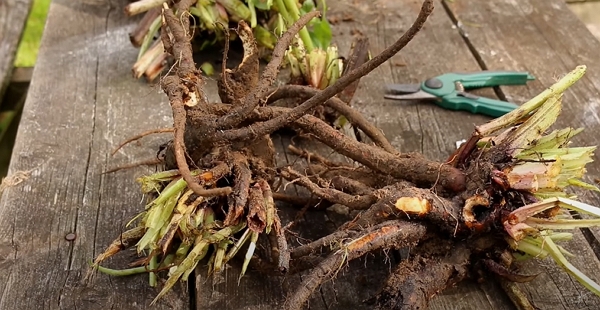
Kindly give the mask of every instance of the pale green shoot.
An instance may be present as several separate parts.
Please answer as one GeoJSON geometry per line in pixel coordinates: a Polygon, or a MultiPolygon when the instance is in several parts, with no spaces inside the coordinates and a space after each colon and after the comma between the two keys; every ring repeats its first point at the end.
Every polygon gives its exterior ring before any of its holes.
{"type": "Polygon", "coordinates": [[[600,296],[600,286],[576,268],[566,259],[552,239],[547,236],[543,236],[544,242],[544,247],[552,257],[556,263],[568,273],[577,279],[580,283],[598,296],[600,296]]]}
{"type": "Polygon", "coordinates": [[[248,249],[246,253],[241,272],[239,277],[238,278],[238,284],[245,273],[256,248],[256,243],[258,239],[259,233],[255,231],[251,231],[250,243],[248,249]]]}
{"type": "Polygon", "coordinates": [[[518,108],[504,115],[476,128],[477,132],[482,136],[487,136],[492,134],[492,133],[509,125],[514,124],[527,117],[534,111],[540,107],[547,99],[558,94],[561,94],[568,88],[576,82],[585,74],[587,67],[584,65],[580,65],[573,70],[554,84],[538,95],[522,105],[518,108]]]}

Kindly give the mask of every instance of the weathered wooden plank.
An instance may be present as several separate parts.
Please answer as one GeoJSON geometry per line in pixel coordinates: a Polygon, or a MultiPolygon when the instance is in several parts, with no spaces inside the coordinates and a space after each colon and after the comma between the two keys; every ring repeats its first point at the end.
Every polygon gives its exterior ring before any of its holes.
{"type": "MultiPolygon", "coordinates": [[[[301,275],[265,274],[250,268],[237,284],[241,269],[243,255],[239,255],[228,264],[226,270],[220,274],[207,276],[207,266],[200,266],[196,270],[196,309],[277,309],[281,307],[286,291],[294,288],[300,283],[301,275]]],[[[312,224],[313,229],[298,231],[295,237],[299,239],[315,239],[331,232],[331,229],[327,229],[323,212],[309,212],[302,219],[301,225],[312,224]]],[[[302,160],[295,161],[294,155],[288,154],[285,149],[290,143],[290,136],[274,133],[272,137],[276,152],[275,160],[278,167],[293,165],[297,167],[303,167],[302,160]]],[[[299,210],[285,204],[278,204],[278,213],[284,226],[294,219],[299,210]]],[[[328,309],[320,296],[316,296],[310,299],[311,309],[328,309]]],[[[308,195],[305,189],[291,185],[279,190],[291,195],[298,195],[298,191],[308,195]]],[[[290,246],[294,246],[298,243],[288,239],[290,246]]],[[[269,252],[263,250],[260,254],[263,258],[269,252]]],[[[316,145],[312,144],[310,150],[315,151],[316,145]]],[[[242,249],[239,253],[245,253],[246,249],[242,249]]],[[[264,248],[259,244],[258,251],[264,248]]]]}
{"type": "MultiPolygon", "coordinates": [[[[417,83],[427,78],[452,71],[465,72],[479,70],[479,66],[469,53],[463,41],[452,29],[452,25],[445,13],[442,6],[438,4],[424,28],[407,47],[385,64],[362,79],[352,104],[363,113],[384,132],[393,145],[402,152],[420,152],[432,159],[445,160],[455,149],[455,142],[462,139],[473,131],[473,125],[488,121],[488,117],[471,114],[467,112],[445,110],[433,104],[403,102],[383,99],[383,90],[386,83],[417,83]]],[[[421,1],[379,1],[375,2],[356,2],[344,9],[355,17],[355,22],[335,25],[334,30],[346,34],[351,33],[353,29],[358,30],[369,38],[373,54],[380,52],[398,38],[412,23],[418,12],[421,1]]],[[[339,44],[342,51],[347,50],[351,42],[340,37],[339,44]]],[[[493,96],[493,92],[486,93],[493,96]]]]}
{"type": "Polygon", "coordinates": [[[19,42],[25,27],[26,21],[33,2],[32,0],[5,0],[0,3],[0,100],[1,102],[7,87],[10,81],[15,57],[19,42]]]}
{"type": "MultiPolygon", "coordinates": [[[[539,93],[554,82],[557,76],[562,75],[582,64],[587,65],[588,69],[585,77],[572,87],[563,97],[563,109],[555,128],[574,127],[585,127],[585,131],[575,138],[577,145],[600,145],[600,139],[596,133],[600,128],[600,101],[597,94],[600,89],[600,66],[596,51],[600,49],[600,44],[561,0],[544,1],[465,1],[446,3],[458,20],[462,22],[462,30],[468,35],[467,40],[471,42],[480,58],[490,70],[526,70],[538,78],[525,87],[503,87],[502,90],[508,99],[515,102],[523,102],[539,93]]],[[[590,293],[578,283],[563,272],[548,259],[540,263],[529,263],[525,266],[529,272],[541,272],[537,279],[523,287],[534,304],[542,309],[590,309],[600,307],[600,298],[590,293]]],[[[596,281],[600,280],[600,263],[581,233],[577,233],[573,241],[565,247],[577,255],[571,262],[596,281]]],[[[600,205],[600,195],[587,191],[575,190],[584,202],[600,205]]],[[[600,176],[600,162],[596,161],[588,165],[588,182],[600,176]]]]}
{"type": "MultiPolygon", "coordinates": [[[[472,132],[474,124],[485,122],[489,118],[464,112],[446,111],[434,105],[402,103],[383,99],[383,88],[386,83],[405,83],[418,82],[431,76],[451,71],[475,71],[480,69],[462,39],[452,28],[452,23],[439,4],[425,28],[402,52],[389,62],[362,79],[352,103],[383,131],[396,147],[403,151],[420,151],[434,159],[443,160],[455,149],[455,140],[460,140],[472,132]],[[444,46],[445,55],[441,57],[439,46],[444,46]]],[[[348,51],[354,34],[361,34],[369,38],[372,55],[380,52],[400,36],[412,23],[420,7],[420,2],[399,1],[347,2],[330,0],[328,4],[330,8],[328,16],[332,19],[349,21],[333,24],[334,39],[343,56],[348,51]]],[[[344,268],[336,280],[325,283],[322,288],[311,296],[310,309],[370,309],[363,302],[377,291],[395,262],[393,256],[377,255],[351,263],[351,268],[344,268]]],[[[265,279],[243,280],[239,287],[225,284],[237,280],[238,267],[232,266],[224,280],[221,276],[212,295],[206,293],[211,284],[200,285],[198,293],[198,307],[209,309],[266,309],[276,307],[283,302],[283,291],[272,287],[272,282],[265,279]],[[258,303],[251,293],[262,297],[268,289],[272,291],[258,303]]],[[[491,284],[485,290],[472,282],[465,282],[457,288],[436,297],[431,304],[431,309],[480,308],[510,309],[512,306],[503,293],[491,284]]],[[[312,227],[321,229],[320,236],[325,232],[327,212],[311,212],[305,220],[305,224],[310,221],[312,227]]],[[[285,290],[294,289],[299,283],[299,279],[287,277],[285,290]]],[[[293,156],[279,153],[279,165],[293,161],[293,156]]],[[[281,210],[288,221],[293,218],[295,211],[281,210]]],[[[297,238],[310,237],[310,232],[300,231],[297,238]]],[[[285,148],[285,141],[278,152],[285,148]]],[[[486,94],[494,96],[489,90],[486,94]]]]}
{"type": "Polygon", "coordinates": [[[32,75],[33,71],[33,67],[17,67],[13,68],[13,73],[11,77],[11,83],[29,83],[31,80],[32,75]]]}
{"type": "MultiPolygon", "coordinates": [[[[338,271],[334,279],[330,279],[324,282],[318,291],[314,292],[308,302],[308,307],[315,310],[328,309],[372,309],[371,305],[364,302],[377,293],[381,285],[382,280],[386,278],[390,270],[397,262],[395,254],[387,252],[374,253],[350,262],[338,271]]],[[[297,246],[309,240],[315,240],[333,232],[346,221],[351,220],[353,215],[338,213],[331,208],[327,210],[306,212],[299,222],[288,234],[295,236],[289,240],[291,246],[297,246]]],[[[350,163],[348,159],[332,151],[327,147],[320,143],[299,138],[294,138],[293,142],[288,139],[282,139],[282,149],[286,150],[289,144],[317,153],[331,161],[350,163]]],[[[308,271],[297,275],[285,277],[285,293],[297,288],[308,275],[308,271]]],[[[288,153],[283,156],[285,162],[278,166],[293,165],[297,171],[303,171],[306,161],[288,153]]],[[[298,210],[288,209],[283,204],[281,210],[287,213],[283,220],[286,224],[297,217],[298,210]]],[[[300,188],[292,188],[293,185],[288,185],[288,193],[293,195],[297,189],[301,194],[307,190],[300,188]]]]}
{"type": "MultiPolygon", "coordinates": [[[[474,124],[485,122],[489,118],[460,111],[448,111],[432,104],[401,102],[383,99],[383,89],[386,83],[417,83],[429,77],[453,71],[465,72],[480,70],[479,66],[468,50],[461,37],[452,30],[452,25],[441,5],[437,5],[432,15],[424,28],[407,47],[385,64],[362,79],[352,104],[380,128],[396,148],[404,152],[421,152],[430,158],[444,161],[455,148],[455,142],[467,136],[472,132],[474,124]]],[[[380,52],[395,40],[408,28],[414,19],[420,6],[420,2],[381,1],[379,2],[356,2],[351,6],[341,6],[340,10],[346,10],[339,15],[350,14],[355,18],[354,22],[335,25],[334,31],[339,31],[338,35],[352,33],[355,28],[369,38],[372,54],[380,52]]],[[[501,291],[488,294],[473,282],[463,282],[457,288],[436,296],[429,305],[431,309],[479,308],[486,309],[497,308],[508,309],[512,306],[501,291]]],[[[339,39],[340,51],[348,50],[351,41],[339,39]]],[[[331,308],[341,309],[346,305],[341,305],[337,308],[335,304],[331,308]]],[[[489,96],[493,96],[493,92],[483,91],[489,96]]]]}
{"type": "MultiPolygon", "coordinates": [[[[36,70],[10,172],[34,169],[28,181],[7,191],[0,204],[0,243],[4,260],[0,274],[2,294],[1,306],[19,309],[40,308],[145,308],[157,291],[147,288],[144,278],[117,279],[99,275],[93,283],[81,283],[88,261],[106,246],[141,207],[139,190],[133,179],[149,169],[138,169],[100,176],[107,167],[150,157],[164,138],[147,138],[142,145],[130,145],[111,159],[107,154],[117,143],[133,133],[170,124],[170,114],[163,95],[145,85],[129,78],[129,67],[137,52],[127,44],[127,31],[133,25],[120,14],[125,0],[108,5],[103,1],[73,1],[55,0],[49,13],[53,28],[45,37],[41,48],[45,51],[36,70]],[[64,241],[63,236],[74,230],[79,237],[72,245],[64,241]],[[27,216],[22,216],[22,210],[31,210],[27,216]],[[71,27],[74,20],[79,27],[71,27]]],[[[449,71],[470,71],[479,69],[439,5],[426,29],[394,61],[407,63],[406,67],[384,66],[363,80],[353,103],[377,123],[402,151],[421,151],[436,159],[444,159],[454,147],[454,141],[470,134],[473,124],[484,122],[487,118],[462,112],[446,111],[432,105],[410,105],[402,107],[381,98],[383,84],[389,82],[416,82],[433,75],[449,71]]],[[[276,309],[283,295],[277,288],[279,279],[261,279],[259,274],[250,272],[238,287],[236,281],[239,271],[233,263],[231,268],[206,291],[196,297],[216,304],[197,303],[198,307],[220,309],[276,309]],[[244,304],[232,302],[239,298],[248,298],[244,304]]],[[[380,1],[369,5],[352,3],[347,8],[355,17],[355,21],[333,28],[348,37],[353,28],[369,36],[373,53],[378,52],[405,30],[416,15],[418,3],[393,3],[380,1]]],[[[466,308],[505,309],[511,305],[494,289],[481,289],[475,284],[467,283],[435,298],[430,306],[434,309],[466,308]]],[[[360,288],[359,278],[352,276],[336,281],[341,283],[315,295],[311,302],[312,308],[354,308],[360,306],[360,295],[344,301],[343,296],[360,288]]],[[[188,308],[185,292],[162,301],[159,308],[188,308]]],[[[343,54],[351,41],[336,37],[343,54]]],[[[110,266],[122,266],[129,256],[119,261],[110,261],[110,266]]],[[[197,277],[196,286],[204,285],[204,277],[197,277]]],[[[217,91],[210,91],[213,100],[217,91]]]]}
{"type": "MultiPolygon", "coordinates": [[[[0,244],[2,263],[0,270],[0,308],[11,309],[145,309],[158,291],[148,287],[147,277],[115,278],[99,274],[91,281],[83,281],[90,261],[124,230],[125,223],[143,208],[141,193],[134,178],[150,169],[136,169],[110,174],[101,173],[113,166],[155,156],[155,149],[165,140],[148,138],[141,146],[130,145],[113,157],[109,156],[110,150],[127,137],[148,129],[167,126],[171,123],[169,110],[155,88],[132,79],[129,69],[138,52],[128,42],[128,31],[132,30],[134,20],[125,18],[122,9],[127,1],[85,1],[55,0],[51,6],[46,29],[25,107],[11,163],[9,174],[20,170],[31,171],[31,177],[20,185],[6,189],[0,202],[0,244]],[[71,243],[64,239],[67,233],[77,233],[77,239],[71,243]]],[[[187,309],[189,301],[185,287],[160,302],[155,309],[187,309]]],[[[111,267],[122,268],[135,258],[135,252],[127,252],[106,264],[111,267]]]]}

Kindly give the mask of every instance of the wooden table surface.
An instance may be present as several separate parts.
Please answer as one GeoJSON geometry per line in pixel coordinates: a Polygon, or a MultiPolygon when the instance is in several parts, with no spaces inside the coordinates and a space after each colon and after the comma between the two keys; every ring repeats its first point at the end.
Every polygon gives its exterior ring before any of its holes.
{"type": "MultiPolygon", "coordinates": [[[[143,208],[142,196],[135,178],[155,170],[141,167],[109,174],[101,173],[112,167],[152,157],[168,136],[149,137],[110,156],[110,151],[119,143],[134,134],[172,124],[168,103],[159,88],[131,78],[130,68],[137,54],[127,38],[138,19],[123,16],[124,0],[53,0],[23,115],[9,172],[30,171],[30,177],[22,183],[4,190],[0,204],[0,309],[146,309],[157,291],[148,287],[147,276],[120,278],[98,275],[91,281],[83,281],[90,261],[122,231],[126,222],[143,208]],[[67,233],[77,233],[75,241],[64,240],[67,233]]],[[[475,125],[488,121],[488,117],[446,110],[427,104],[400,104],[382,98],[382,86],[389,82],[408,83],[450,71],[507,70],[526,70],[538,78],[526,86],[503,87],[496,93],[488,89],[478,93],[521,103],[539,93],[561,76],[581,64],[588,65],[588,74],[565,94],[563,111],[557,125],[587,128],[575,141],[580,145],[600,145],[600,44],[568,9],[563,0],[497,0],[491,1],[455,0],[447,3],[438,2],[423,31],[393,59],[362,79],[352,104],[383,130],[395,147],[402,151],[419,151],[436,160],[443,160],[455,147],[455,141],[468,137],[475,125]]],[[[284,296],[281,279],[251,272],[237,285],[238,266],[234,265],[219,277],[207,279],[201,271],[190,286],[181,285],[152,309],[277,309],[284,296]]],[[[378,53],[408,28],[418,13],[420,2],[412,0],[330,1],[329,16],[340,21],[333,25],[335,39],[343,56],[348,50],[353,35],[363,34],[369,38],[372,54],[378,53]]],[[[344,272],[313,295],[310,302],[310,309],[369,309],[360,302],[375,293],[390,268],[390,258],[369,255],[365,260],[352,262],[353,272],[344,272]]],[[[600,298],[590,293],[548,260],[528,263],[528,272],[541,273],[533,282],[519,285],[535,306],[541,309],[600,309],[600,298]]],[[[435,297],[429,306],[433,309],[515,309],[493,278],[483,283],[466,282],[435,297]]],[[[572,262],[594,280],[600,282],[599,242],[597,230],[578,231],[566,248],[577,255],[572,262]]],[[[600,176],[600,160],[588,165],[588,182],[600,176]]],[[[599,193],[581,192],[581,200],[600,206],[599,193]]],[[[324,222],[332,213],[310,213],[306,221],[324,222]]],[[[130,253],[108,263],[113,267],[124,266],[134,255],[130,253]]],[[[313,224],[323,229],[301,233],[301,237],[317,236],[327,230],[327,225],[313,224]]],[[[210,82],[210,99],[217,101],[215,83],[210,82]]],[[[276,138],[277,143],[285,143],[286,138],[276,138]]],[[[298,278],[286,282],[297,285],[298,278]]]]}
{"type": "Polygon", "coordinates": [[[5,0],[0,3],[0,91],[0,101],[2,101],[3,96],[10,81],[13,69],[13,63],[15,59],[20,39],[23,33],[26,23],[27,17],[30,11],[33,1],[31,0],[5,0]]]}

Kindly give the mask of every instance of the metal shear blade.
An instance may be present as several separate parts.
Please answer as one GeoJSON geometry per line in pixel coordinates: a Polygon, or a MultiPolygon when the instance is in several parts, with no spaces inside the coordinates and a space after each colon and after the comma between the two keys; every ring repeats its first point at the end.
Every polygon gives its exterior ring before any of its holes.
{"type": "Polygon", "coordinates": [[[422,89],[420,84],[391,84],[386,86],[386,88],[385,92],[388,94],[393,94],[397,95],[402,94],[409,94],[418,92],[422,89]]]}
{"type": "Polygon", "coordinates": [[[438,97],[421,90],[421,84],[391,84],[387,86],[385,92],[384,97],[388,99],[403,100],[408,100],[431,99],[435,99],[438,97]]]}
{"type": "Polygon", "coordinates": [[[421,90],[418,91],[413,93],[397,94],[389,93],[384,95],[384,98],[398,100],[411,100],[432,99],[437,99],[438,97],[425,92],[421,90]]]}

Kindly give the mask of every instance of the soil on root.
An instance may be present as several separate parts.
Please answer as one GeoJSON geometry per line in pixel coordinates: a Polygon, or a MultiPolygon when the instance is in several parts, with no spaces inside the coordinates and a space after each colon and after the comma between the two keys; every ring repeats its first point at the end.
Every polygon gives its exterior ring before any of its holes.
{"type": "MultiPolygon", "coordinates": [[[[214,257],[226,256],[225,263],[249,239],[248,257],[253,257],[253,249],[260,235],[268,236],[272,251],[268,257],[252,260],[261,263],[261,270],[272,273],[299,270],[295,263],[312,261],[310,276],[294,291],[288,293],[284,309],[300,309],[322,282],[334,276],[343,263],[375,251],[417,246],[409,259],[402,262],[390,275],[379,294],[369,301],[381,309],[425,309],[431,296],[469,276],[469,270],[479,258],[497,259],[496,244],[501,249],[506,246],[501,237],[479,249],[469,245],[477,235],[497,235],[495,225],[508,205],[521,203],[519,193],[506,193],[501,184],[492,183],[493,168],[488,158],[462,150],[457,161],[445,163],[433,162],[418,154],[403,154],[393,148],[380,131],[346,103],[357,81],[401,50],[420,31],[433,9],[433,0],[425,0],[414,24],[393,44],[379,55],[347,72],[332,85],[320,91],[301,86],[272,87],[287,49],[300,29],[319,13],[314,12],[304,15],[279,38],[270,61],[260,75],[256,45],[248,25],[241,21],[236,31],[243,42],[244,58],[235,69],[227,69],[227,46],[223,58],[223,73],[219,82],[220,104],[207,102],[203,89],[204,79],[195,66],[188,37],[189,21],[184,16],[190,4],[188,0],[176,3],[177,14],[168,8],[163,9],[162,40],[166,50],[177,60],[170,74],[162,79],[161,85],[168,97],[173,111],[174,137],[167,147],[165,162],[168,169],[177,169],[193,196],[187,196],[183,206],[200,196],[208,200],[200,207],[215,210],[216,224],[221,231],[235,227],[245,227],[227,235],[202,236],[197,230],[171,232],[183,243],[189,239],[215,243],[214,257]],[[296,248],[288,247],[286,233],[273,202],[277,197],[306,204],[312,201],[302,197],[286,197],[275,192],[284,181],[303,187],[315,197],[330,204],[342,205],[359,214],[328,236],[296,248]],[[306,150],[291,148],[298,156],[306,158],[309,164],[304,171],[297,171],[291,166],[275,167],[275,150],[269,134],[284,128],[319,141],[357,164],[353,166],[324,159],[306,150]],[[359,141],[341,133],[331,122],[331,116],[318,118],[314,108],[325,106],[338,115],[344,115],[352,125],[375,144],[359,141]],[[291,98],[306,100],[291,107],[274,106],[278,100],[291,98]],[[221,246],[227,247],[227,237],[235,244],[227,256],[221,246]],[[328,252],[324,249],[332,244],[338,245],[328,252]],[[344,101],[335,96],[342,91],[344,101]],[[199,173],[193,174],[189,167],[194,167],[199,173]]],[[[161,244],[163,254],[167,253],[177,242],[161,244]]],[[[208,250],[200,249],[194,252],[193,260],[206,255],[208,250]]]]}

